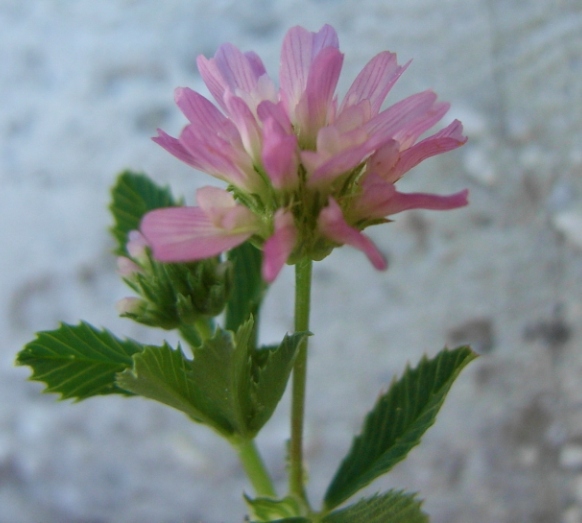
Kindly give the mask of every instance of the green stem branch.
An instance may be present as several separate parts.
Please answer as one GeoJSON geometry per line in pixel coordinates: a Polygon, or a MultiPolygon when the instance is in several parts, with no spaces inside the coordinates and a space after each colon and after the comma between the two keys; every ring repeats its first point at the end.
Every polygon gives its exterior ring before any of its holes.
{"type": "MultiPolygon", "coordinates": [[[[291,436],[289,450],[289,460],[290,464],[289,477],[289,487],[290,493],[298,497],[309,507],[304,484],[303,451],[303,439],[307,366],[307,338],[305,338],[298,349],[298,354],[294,365],[292,387],[291,426],[291,436]]],[[[295,332],[305,332],[309,330],[309,324],[311,289],[312,260],[304,259],[296,264],[295,315],[295,332]]]]}
{"type": "Polygon", "coordinates": [[[239,439],[231,441],[237,451],[244,470],[250,480],[257,497],[269,497],[276,498],[277,496],[270,476],[261,457],[255,444],[254,440],[239,439]]]}

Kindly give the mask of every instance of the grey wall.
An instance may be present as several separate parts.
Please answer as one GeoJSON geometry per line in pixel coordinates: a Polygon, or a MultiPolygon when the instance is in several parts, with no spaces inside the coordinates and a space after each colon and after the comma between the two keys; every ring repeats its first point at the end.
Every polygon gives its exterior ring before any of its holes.
{"type": "MultiPolygon", "coordinates": [[[[344,87],[371,56],[385,48],[398,52],[401,62],[415,59],[390,96],[391,100],[431,87],[454,106],[449,116],[463,120],[470,142],[459,151],[428,161],[401,182],[408,189],[444,192],[470,188],[471,207],[450,213],[411,212],[371,234],[391,260],[388,273],[376,273],[361,254],[344,247],[316,266],[307,437],[312,499],[317,502],[367,408],[407,361],[416,362],[422,353],[469,341],[485,355],[468,369],[453,389],[439,420],[409,459],[370,491],[393,485],[422,492],[435,523],[582,523],[582,253],[582,5],[579,0],[438,0],[184,1],[0,0],[0,178],[1,184],[0,331],[0,523],[134,523],[242,521],[241,487],[249,490],[230,450],[202,427],[192,425],[179,414],[138,399],[101,398],[74,405],[56,403],[54,396],[41,396],[39,384],[26,382],[27,370],[13,367],[14,353],[38,331],[82,318],[145,341],[158,336],[115,317],[114,302],[127,293],[117,278],[106,229],[108,188],[121,168],[142,169],[190,197],[208,178],[182,165],[149,140],[158,125],[175,134],[185,122],[172,101],[172,89],[180,84],[203,90],[194,62],[199,53],[210,56],[224,40],[260,53],[275,76],[281,39],[288,27],[299,23],[315,31],[325,22],[335,25],[346,57],[342,81],[344,87]]],[[[292,269],[288,268],[272,290],[263,335],[266,341],[277,339],[291,326],[292,269]]],[[[283,482],[282,440],[287,437],[286,401],[260,440],[272,471],[283,482]]]]}

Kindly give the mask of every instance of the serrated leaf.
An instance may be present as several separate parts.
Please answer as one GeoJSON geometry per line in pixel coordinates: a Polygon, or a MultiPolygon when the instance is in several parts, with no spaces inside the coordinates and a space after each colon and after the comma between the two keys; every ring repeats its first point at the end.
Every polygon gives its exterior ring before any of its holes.
{"type": "Polygon", "coordinates": [[[429,519],[427,515],[421,511],[421,502],[415,499],[414,495],[401,492],[402,491],[389,491],[389,492],[369,498],[365,498],[350,506],[327,515],[322,519],[321,523],[428,523],[429,519]]]}
{"type": "Polygon", "coordinates": [[[126,395],[131,393],[118,387],[115,382],[115,375],[133,364],[132,356],[143,350],[144,346],[132,340],[120,340],[106,330],[99,330],[84,322],[76,326],[63,324],[56,330],[39,332],[36,339],[27,344],[17,356],[16,364],[29,366],[34,370],[30,380],[43,382],[47,385],[45,392],[61,393],[61,399],[74,398],[78,401],[97,395],[117,393],[126,395]]]}
{"type": "Polygon", "coordinates": [[[306,333],[295,333],[290,335],[286,335],[279,346],[262,348],[254,352],[252,374],[253,372],[253,390],[254,410],[250,424],[252,432],[258,432],[263,425],[269,420],[285,391],[288,380],[294,364],[299,344],[305,337],[306,333]]]}
{"type": "Polygon", "coordinates": [[[295,498],[291,497],[287,497],[282,499],[260,498],[251,498],[245,495],[244,498],[252,513],[252,523],[261,523],[277,521],[288,521],[290,517],[293,521],[301,517],[296,515],[301,513],[301,506],[295,498]]]}
{"type": "Polygon", "coordinates": [[[125,171],[119,175],[115,184],[111,190],[112,201],[109,207],[114,217],[114,224],[111,231],[117,243],[115,253],[119,255],[127,255],[126,246],[128,239],[128,233],[133,230],[138,230],[142,217],[148,212],[154,209],[179,205],[175,200],[168,187],[160,187],[144,174],[125,171]]]}
{"type": "Polygon", "coordinates": [[[452,384],[464,367],[478,356],[468,347],[461,347],[451,351],[446,349],[430,360],[424,357],[416,369],[408,368],[400,380],[393,382],[388,392],[381,396],[372,410],[366,417],[361,434],[354,439],[351,449],[340,465],[325,495],[325,505],[329,509],[337,506],[379,476],[387,472],[396,464],[406,457],[409,451],[418,444],[422,435],[434,422],[437,414],[452,384]]]}
{"type": "Polygon", "coordinates": [[[234,266],[232,272],[233,278],[231,295],[226,307],[225,329],[235,332],[252,315],[255,319],[255,329],[257,326],[259,309],[267,286],[261,275],[262,252],[248,241],[228,252],[228,258],[234,266]]]}
{"type": "Polygon", "coordinates": [[[134,366],[117,375],[117,385],[133,393],[165,404],[183,412],[196,421],[207,424],[222,432],[222,426],[204,411],[204,402],[203,393],[192,379],[191,374],[192,361],[186,358],[179,347],[175,350],[166,344],[161,347],[148,347],[141,353],[134,356],[134,366]]]}
{"type": "Polygon", "coordinates": [[[127,390],[158,401],[182,411],[193,419],[210,426],[227,438],[237,435],[248,439],[252,438],[270,417],[282,395],[295,356],[295,352],[302,335],[293,335],[285,338],[280,347],[268,350],[256,350],[250,340],[253,330],[252,318],[240,327],[235,336],[229,331],[217,329],[213,337],[207,340],[200,346],[193,347],[194,360],[187,359],[180,349],[174,350],[169,346],[150,348],[135,356],[133,368],[126,370],[118,376],[117,385],[127,390]],[[275,376],[285,380],[283,384],[271,382],[275,376]],[[264,390],[270,384],[273,390],[264,390]]]}

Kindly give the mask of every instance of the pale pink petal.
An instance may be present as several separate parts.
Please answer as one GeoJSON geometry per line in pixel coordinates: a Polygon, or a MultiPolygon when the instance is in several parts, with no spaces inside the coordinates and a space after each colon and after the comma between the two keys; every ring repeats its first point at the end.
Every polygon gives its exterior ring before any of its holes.
{"type": "Polygon", "coordinates": [[[427,113],[433,106],[437,98],[434,92],[429,90],[412,95],[391,106],[374,117],[366,124],[366,128],[369,133],[374,134],[378,133],[390,137],[392,137],[408,123],[427,113]]]}
{"type": "Polygon", "coordinates": [[[262,269],[262,275],[264,280],[269,283],[275,280],[277,276],[289,257],[294,248],[297,237],[297,232],[292,214],[284,209],[279,209],[276,213],[274,219],[274,234],[263,244],[264,259],[262,269]]]}
{"type": "Polygon", "coordinates": [[[152,140],[178,159],[195,168],[202,170],[199,163],[196,159],[184,146],[179,140],[169,135],[162,130],[158,129],[158,136],[152,138],[152,140]]]}
{"type": "Polygon", "coordinates": [[[137,273],[144,273],[143,269],[132,260],[123,256],[117,257],[117,272],[120,276],[124,277],[128,277],[133,275],[137,273]]]}
{"type": "Polygon", "coordinates": [[[224,189],[212,186],[204,186],[196,190],[196,200],[199,206],[204,212],[208,216],[212,219],[219,221],[224,211],[233,208],[237,205],[235,200],[232,194],[224,189]]]}
{"type": "Polygon", "coordinates": [[[394,140],[389,140],[388,142],[377,149],[367,162],[367,171],[371,173],[378,173],[384,181],[394,183],[399,177],[394,174],[394,166],[398,163],[400,156],[400,148],[398,142],[394,140]]]}
{"type": "Polygon", "coordinates": [[[313,152],[309,151],[302,152],[302,159],[306,165],[318,165],[308,178],[308,183],[310,187],[314,187],[328,184],[342,174],[350,171],[366,160],[370,154],[385,144],[388,139],[382,135],[372,135],[362,143],[347,147],[323,162],[314,162],[313,152]]]}
{"type": "Polygon", "coordinates": [[[398,130],[392,137],[399,142],[402,149],[407,149],[426,131],[434,126],[438,122],[439,122],[449,109],[450,104],[446,103],[435,103],[425,114],[419,115],[416,119],[411,119],[398,130]]]}
{"type": "Polygon", "coordinates": [[[148,245],[147,241],[143,235],[137,230],[131,230],[128,235],[128,242],[126,246],[127,251],[132,258],[138,260],[145,256],[148,245]]]}
{"type": "Polygon", "coordinates": [[[299,163],[297,143],[297,137],[293,134],[287,134],[281,126],[274,119],[270,118],[264,122],[263,129],[263,140],[262,159],[263,165],[273,185],[276,189],[290,188],[296,185],[298,181],[298,167],[299,163]]]}
{"type": "Polygon", "coordinates": [[[240,150],[218,135],[210,133],[204,136],[200,135],[200,129],[190,124],[182,131],[179,141],[183,148],[188,152],[190,159],[190,165],[211,175],[242,188],[253,188],[253,182],[252,177],[254,173],[253,164],[251,159],[241,146],[240,150]]]}
{"type": "Polygon", "coordinates": [[[282,100],[289,114],[291,114],[306,88],[313,61],[322,50],[329,48],[339,49],[337,34],[331,26],[325,25],[319,32],[315,33],[310,32],[303,28],[298,26],[291,28],[287,33],[283,42],[281,54],[280,81],[282,100]]]}
{"type": "Polygon", "coordinates": [[[341,209],[335,200],[330,197],[328,206],[322,209],[318,218],[318,227],[323,236],[339,244],[346,244],[354,247],[364,252],[374,267],[379,270],[385,270],[387,266],[386,260],[372,241],[358,230],[348,225],[343,216],[341,209]]]}
{"type": "Polygon", "coordinates": [[[274,103],[268,100],[265,100],[258,105],[257,110],[257,115],[262,122],[266,122],[269,119],[276,121],[286,134],[291,134],[293,131],[292,125],[288,115],[285,110],[281,102],[277,103],[274,103]]]}
{"type": "Polygon", "coordinates": [[[261,132],[255,117],[244,100],[231,94],[228,90],[225,98],[225,102],[232,120],[235,124],[240,134],[243,146],[246,152],[256,161],[260,158],[261,142],[261,132]]]}
{"type": "Polygon", "coordinates": [[[142,311],[145,305],[144,300],[136,297],[126,297],[116,302],[115,307],[119,315],[123,316],[124,315],[134,314],[138,313],[142,311]]]}
{"type": "Polygon", "coordinates": [[[141,230],[151,247],[154,258],[160,261],[171,262],[178,262],[199,260],[215,256],[244,242],[255,232],[246,224],[241,228],[228,231],[216,226],[200,207],[175,207],[173,208],[157,209],[146,214],[141,223],[141,230]]]}
{"type": "MultiPolygon", "coordinates": [[[[343,55],[336,48],[324,48],[315,58],[310,69],[304,92],[295,108],[295,121],[300,143],[304,146],[311,147],[314,143],[318,130],[328,123],[328,115],[343,63],[343,55]]],[[[293,108],[290,108],[290,114],[293,114],[293,108]]]]}
{"type": "Polygon", "coordinates": [[[246,55],[237,48],[231,44],[222,44],[213,58],[208,59],[200,55],[197,60],[199,72],[212,95],[218,103],[225,111],[227,110],[224,95],[227,89],[236,94],[238,90],[247,93],[251,93],[255,90],[259,76],[259,72],[264,71],[264,67],[256,54],[246,55]]]}
{"type": "MultiPolygon", "coordinates": [[[[457,119],[448,126],[434,135],[427,138],[402,152],[399,160],[392,173],[392,177],[395,181],[408,171],[427,158],[455,149],[463,145],[468,140],[462,134],[462,125],[457,119]]],[[[376,168],[376,172],[380,172],[376,168]]]]}
{"type": "Polygon", "coordinates": [[[371,106],[371,111],[373,115],[377,115],[388,93],[394,84],[408,66],[410,62],[403,66],[398,66],[396,54],[385,51],[380,53],[370,60],[359,74],[349,89],[339,109],[340,114],[348,108],[359,103],[364,100],[368,100],[371,106]]]}

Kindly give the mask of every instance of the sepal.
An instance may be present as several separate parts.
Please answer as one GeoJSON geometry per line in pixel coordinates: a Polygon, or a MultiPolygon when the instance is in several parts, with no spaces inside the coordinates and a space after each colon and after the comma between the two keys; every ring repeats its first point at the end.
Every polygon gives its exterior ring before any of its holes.
{"type": "Polygon", "coordinates": [[[147,248],[146,254],[139,259],[130,260],[140,269],[124,276],[124,280],[142,300],[137,302],[122,300],[120,311],[121,315],[143,324],[166,329],[174,329],[183,325],[194,324],[200,319],[209,320],[222,312],[230,295],[232,279],[232,265],[228,262],[222,262],[217,258],[211,258],[195,262],[183,263],[161,263],[154,260],[147,248]],[[124,307],[127,303],[131,307],[124,307]]]}

